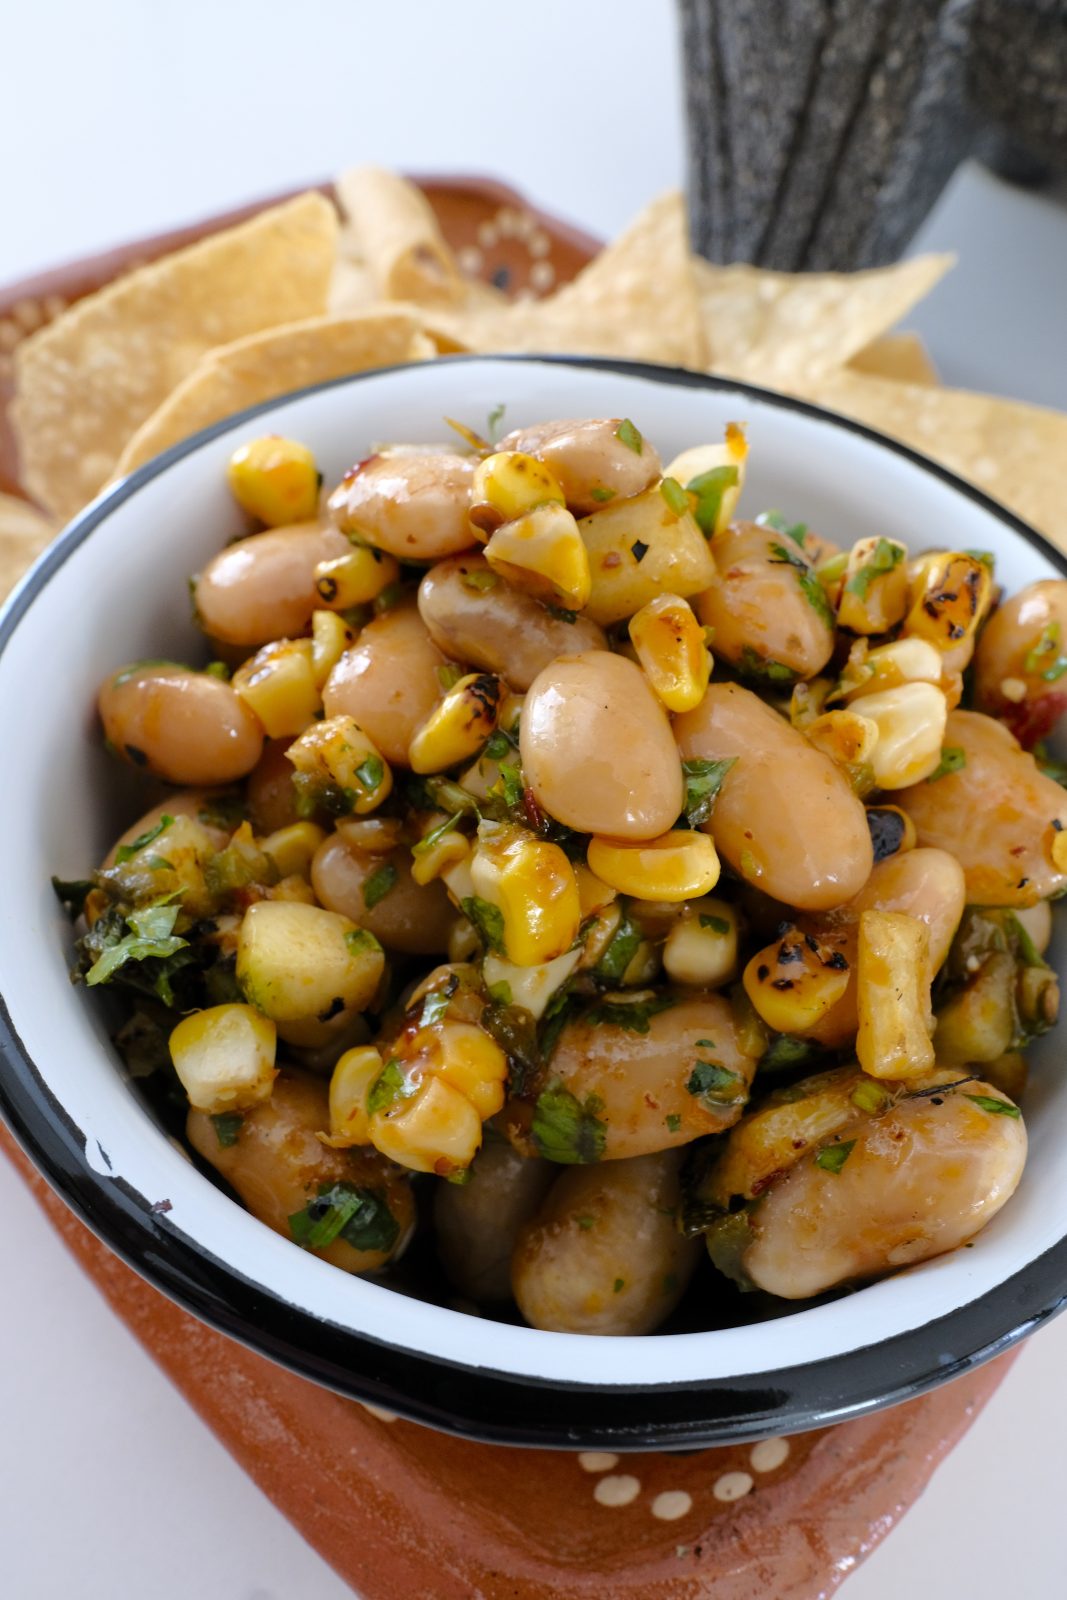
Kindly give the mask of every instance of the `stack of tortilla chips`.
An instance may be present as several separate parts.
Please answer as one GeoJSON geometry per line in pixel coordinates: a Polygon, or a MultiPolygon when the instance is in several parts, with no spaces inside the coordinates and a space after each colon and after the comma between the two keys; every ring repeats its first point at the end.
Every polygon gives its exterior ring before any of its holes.
{"type": "Polygon", "coordinates": [[[132,272],[78,303],[17,348],[13,417],[24,487],[40,510],[0,495],[0,593],[4,593],[55,532],[105,485],[200,429],[251,405],[322,380],[459,351],[577,352],[684,365],[804,397],[896,437],[975,483],[1050,537],[1067,546],[1067,416],[1020,403],[942,388],[918,338],[890,331],[952,265],[949,257],[925,257],[858,274],[779,274],[744,266],[714,267],[690,252],[683,199],[674,192],[655,201],[572,281],[545,299],[514,301],[463,276],[421,191],[390,172],[364,167],[337,180],[338,205],[313,191],[132,272]]]}

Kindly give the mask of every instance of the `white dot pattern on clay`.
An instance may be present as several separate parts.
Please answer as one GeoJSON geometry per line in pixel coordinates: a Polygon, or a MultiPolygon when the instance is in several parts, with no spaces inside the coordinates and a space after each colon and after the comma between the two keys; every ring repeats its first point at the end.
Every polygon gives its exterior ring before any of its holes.
{"type": "Polygon", "coordinates": [[[599,1504],[615,1508],[630,1504],[640,1493],[640,1480],[630,1475],[621,1474],[606,1476],[598,1480],[593,1491],[594,1497],[599,1504]]]}
{"type": "Polygon", "coordinates": [[[786,1438],[774,1437],[758,1442],[752,1449],[750,1455],[750,1464],[755,1471],[762,1473],[772,1472],[784,1463],[790,1452],[790,1444],[786,1438]]]}
{"type": "Polygon", "coordinates": [[[750,1474],[742,1471],[733,1471],[722,1474],[713,1484],[713,1495],[719,1501],[729,1503],[741,1499],[751,1491],[754,1481],[750,1474]]]}
{"type": "Polygon", "coordinates": [[[619,1459],[617,1454],[605,1452],[591,1451],[579,1453],[577,1460],[584,1471],[591,1473],[609,1472],[618,1465],[619,1459]]]}
{"type": "Polygon", "coordinates": [[[653,1516],[663,1521],[674,1521],[684,1516],[691,1510],[693,1502],[690,1494],[684,1491],[665,1491],[657,1495],[652,1502],[651,1509],[653,1516]]]}

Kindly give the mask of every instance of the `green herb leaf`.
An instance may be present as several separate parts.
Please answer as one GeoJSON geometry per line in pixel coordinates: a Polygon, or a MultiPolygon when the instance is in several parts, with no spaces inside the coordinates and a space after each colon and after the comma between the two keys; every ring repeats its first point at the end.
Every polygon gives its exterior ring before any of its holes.
{"type": "Polygon", "coordinates": [[[484,946],[498,954],[506,956],[504,919],[500,909],[478,896],[470,896],[461,900],[461,909],[475,927],[484,946]]]}
{"type": "Polygon", "coordinates": [[[786,1035],[777,1035],[761,1057],[759,1063],[759,1071],[783,1071],[806,1064],[819,1053],[818,1048],[811,1040],[786,1035]]]}
{"type": "Polygon", "coordinates": [[[288,1219],[293,1240],[306,1249],[325,1249],[340,1236],[359,1251],[389,1251],[399,1235],[399,1225],[382,1193],[377,1190],[360,1188],[344,1181],[321,1186],[318,1197],[288,1219]]]}
{"type": "Polygon", "coordinates": [[[236,1145],[243,1120],[243,1114],[238,1112],[225,1112],[211,1115],[211,1121],[214,1127],[218,1144],[223,1148],[229,1148],[236,1145]]]}
{"type": "Polygon", "coordinates": [[[584,1020],[590,1025],[609,1025],[643,1035],[649,1032],[651,1018],[677,1004],[673,996],[658,996],[650,1000],[618,1001],[601,1001],[586,1013],[584,1020]]]}
{"type": "Polygon", "coordinates": [[[790,524],[781,512],[776,510],[768,510],[757,515],[756,520],[758,525],[771,527],[777,532],[789,538],[800,548],[804,548],[809,526],[802,522],[790,524]]]}
{"type": "Polygon", "coordinates": [[[735,763],[736,758],[725,758],[721,760],[694,759],[681,763],[685,784],[684,814],[691,827],[696,828],[708,820],[711,815],[715,798],[725,777],[735,763]]]}
{"type": "Polygon", "coordinates": [[[617,983],[621,981],[642,940],[641,930],[623,914],[614,933],[595,968],[595,975],[606,982],[617,983]]]}
{"type": "Polygon", "coordinates": [[[490,443],[495,445],[499,437],[499,431],[506,412],[506,404],[500,401],[489,412],[487,420],[487,437],[490,443]]]}
{"type": "Polygon", "coordinates": [[[966,1098],[991,1115],[1001,1115],[1016,1119],[1021,1117],[1020,1108],[1012,1103],[987,1096],[968,1094],[966,1098]]]}
{"type": "Polygon", "coordinates": [[[903,547],[884,538],[879,538],[871,553],[860,568],[849,577],[845,585],[845,591],[865,599],[875,578],[890,572],[903,561],[905,554],[903,547]]]}
{"type": "Polygon", "coordinates": [[[686,1084],[687,1093],[716,1109],[724,1105],[736,1104],[745,1092],[739,1074],[717,1062],[698,1060],[695,1065],[686,1084]]]}
{"type": "Polygon", "coordinates": [[[369,1115],[388,1110],[400,1098],[406,1098],[414,1091],[405,1078],[399,1061],[395,1058],[390,1058],[385,1064],[381,1072],[372,1084],[367,1097],[366,1108],[369,1115]]]}
{"type": "Polygon", "coordinates": [[[731,932],[731,925],[729,921],[719,916],[708,914],[698,914],[698,921],[701,928],[726,936],[731,932]]]}
{"type": "Polygon", "coordinates": [[[563,608],[551,603],[546,603],[546,610],[557,620],[565,623],[572,624],[576,622],[578,613],[571,609],[563,608]]]}
{"type": "Polygon", "coordinates": [[[821,1169],[836,1175],[840,1173],[855,1146],[856,1139],[827,1145],[818,1151],[815,1157],[815,1164],[821,1169]]]}
{"type": "Polygon", "coordinates": [[[640,455],[643,450],[643,440],[642,435],[630,419],[624,418],[619,423],[615,430],[615,436],[623,445],[634,453],[640,455]]]}
{"type": "Polygon", "coordinates": [[[714,534],[720,513],[723,496],[726,490],[738,486],[739,472],[736,465],[724,465],[709,470],[696,476],[685,486],[687,491],[697,497],[693,515],[705,537],[709,538],[714,534]]]}
{"type": "Polygon", "coordinates": [[[456,812],[437,825],[419,841],[411,847],[412,856],[417,859],[424,856],[434,849],[441,838],[457,829],[462,819],[462,813],[456,812]]]}
{"type": "Polygon", "coordinates": [[[461,582],[464,587],[473,592],[488,592],[497,586],[500,581],[499,574],[490,570],[477,569],[461,572],[461,582]]]}
{"type": "Polygon", "coordinates": [[[576,1219],[579,1228],[584,1231],[588,1231],[594,1227],[596,1220],[595,1216],[586,1214],[578,1216],[576,1219]]]}
{"type": "Polygon", "coordinates": [[[797,676],[793,669],[775,660],[763,656],[750,645],[744,645],[737,665],[740,672],[745,676],[773,684],[792,684],[797,676]]]}
{"type": "Polygon", "coordinates": [[[382,945],[369,929],[357,928],[344,933],[344,940],[349,952],[355,955],[367,951],[382,951],[382,945]]]}
{"type": "Polygon", "coordinates": [[[447,1013],[451,997],[454,990],[442,989],[429,992],[424,999],[419,1020],[419,1026],[424,1028],[432,1026],[442,1019],[447,1013]]]}
{"type": "Polygon", "coordinates": [[[397,869],[392,863],[385,863],[378,868],[363,882],[362,896],[365,907],[369,910],[373,908],[392,891],[396,884],[398,876],[397,869]]]}
{"type": "Polygon", "coordinates": [[[207,664],[204,670],[204,674],[216,678],[227,683],[231,676],[231,669],[226,663],[220,660],[216,660],[207,664]]]}
{"type": "Polygon", "coordinates": [[[356,769],[355,775],[363,788],[369,795],[378,789],[382,783],[385,775],[384,761],[378,755],[368,755],[356,769]]]}
{"type": "Polygon", "coordinates": [[[852,1103],[860,1109],[873,1115],[885,1109],[889,1102],[889,1095],[883,1086],[872,1079],[859,1082],[850,1097],[852,1103]]]}
{"type": "Polygon", "coordinates": [[[599,1161],[603,1155],[606,1138],[606,1125],[596,1114],[604,1108],[595,1096],[589,1096],[583,1106],[572,1093],[559,1084],[548,1086],[538,1097],[532,1127],[533,1139],[541,1155],[547,1159],[562,1164],[587,1164],[599,1161]]]}
{"type": "Polygon", "coordinates": [[[606,503],[615,498],[616,491],[612,489],[604,487],[592,487],[589,492],[592,499],[598,503],[606,503]]]}
{"type": "Polygon", "coordinates": [[[622,1291],[625,1285],[625,1280],[619,1277],[614,1280],[613,1288],[613,1292],[617,1294],[622,1291]]]}
{"type": "Polygon", "coordinates": [[[681,1115],[677,1113],[671,1113],[666,1116],[665,1121],[669,1132],[676,1133],[681,1128],[681,1115]]]}
{"type": "Polygon", "coordinates": [[[1054,621],[1045,626],[1038,642],[1024,657],[1024,671],[1031,676],[1039,676],[1045,682],[1055,682],[1067,672],[1067,657],[1058,654],[1061,632],[1059,623],[1054,621]]]}
{"type": "MultiPolygon", "coordinates": [[[[86,985],[95,986],[110,981],[119,970],[129,962],[140,962],[150,959],[165,960],[188,946],[188,941],[172,933],[180,909],[178,905],[170,903],[171,897],[167,896],[163,901],[129,914],[125,920],[130,931],[104,949],[86,974],[86,985]]],[[[164,994],[165,1003],[171,1004],[171,1000],[164,994]]]]}
{"type": "Polygon", "coordinates": [[[447,663],[436,668],[436,677],[440,687],[446,693],[453,688],[463,675],[462,669],[451,663],[447,663]]]}
{"type": "Polygon", "coordinates": [[[116,865],[124,864],[146,846],[154,841],[174,823],[174,816],[164,813],[155,826],[147,830],[128,844],[120,846],[116,851],[115,858],[116,865]]]}
{"type": "Polygon", "coordinates": [[[966,554],[975,560],[980,562],[992,573],[995,568],[995,557],[990,551],[973,548],[965,548],[962,553],[966,554]]]}
{"type": "Polygon", "coordinates": [[[931,783],[937,781],[945,776],[958,772],[966,766],[966,752],[960,747],[943,747],[940,764],[929,776],[926,781],[931,783]]]}
{"type": "Polygon", "coordinates": [[[513,997],[510,984],[506,980],[502,980],[488,985],[486,991],[492,1001],[502,1006],[507,1007],[512,1005],[513,997]]]}
{"type": "Polygon", "coordinates": [[[678,481],[672,477],[665,477],[660,482],[659,489],[662,497],[669,508],[676,517],[680,518],[690,513],[691,505],[688,494],[678,481]]]}
{"type": "Polygon", "coordinates": [[[514,747],[513,743],[505,732],[498,728],[491,735],[484,748],[483,754],[490,759],[499,762],[512,753],[514,747]]]}

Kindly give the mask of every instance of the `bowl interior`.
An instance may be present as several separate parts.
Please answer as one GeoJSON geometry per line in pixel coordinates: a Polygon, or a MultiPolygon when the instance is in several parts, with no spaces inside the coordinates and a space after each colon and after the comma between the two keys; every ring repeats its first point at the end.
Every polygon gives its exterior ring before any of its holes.
{"type": "MultiPolygon", "coordinates": [[[[402,1296],[372,1281],[351,1279],[273,1235],[200,1175],[161,1133],[125,1079],[95,998],[68,982],[70,931],[49,888],[49,876],[80,877],[149,801],[137,778],[119,771],[102,750],[92,708],[98,682],[120,663],[153,655],[204,661],[204,646],[188,615],[187,577],[245,527],[224,486],[224,463],[237,442],[269,429],[311,444],[329,482],[380,441],[445,438],[444,414],[480,427],[502,401],[508,427],[559,415],[630,415],[667,458],[686,445],[719,438],[727,420],[747,423],[752,450],[743,511],[777,507],[845,545],[864,535],[890,535],[917,549],[940,543],[991,550],[1007,591],[1061,570],[1054,555],[938,474],[845,425],[774,400],[667,373],[537,360],[460,359],[374,374],[308,393],[228,426],[151,466],[86,514],[13,597],[0,643],[0,709],[10,776],[0,799],[10,851],[0,932],[0,992],[41,1088],[84,1139],[85,1159],[104,1185],[121,1185],[147,1215],[167,1201],[164,1226],[282,1303],[328,1323],[436,1358],[528,1378],[599,1385],[643,1385],[764,1374],[856,1350],[950,1314],[987,1293],[1067,1235],[1067,1082],[1057,1066],[1063,1049],[1055,1032],[1033,1050],[1027,1112],[1032,1154],[1019,1193],[974,1245],[834,1302],[747,1327],[633,1339],[580,1338],[491,1323],[402,1296]]],[[[1062,936],[1050,959],[1062,966],[1062,936]]]]}

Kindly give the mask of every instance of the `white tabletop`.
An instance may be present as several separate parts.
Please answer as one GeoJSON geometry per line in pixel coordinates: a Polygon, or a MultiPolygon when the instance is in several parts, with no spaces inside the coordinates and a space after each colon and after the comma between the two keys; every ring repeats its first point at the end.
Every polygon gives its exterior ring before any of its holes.
{"type": "MultiPolygon", "coordinates": [[[[378,6],[351,0],[185,0],[180,9],[129,0],[36,0],[6,14],[0,146],[5,155],[0,281],[368,160],[405,169],[497,174],[551,209],[605,235],[617,230],[649,197],[684,178],[677,49],[671,0],[546,0],[513,16],[458,0],[447,6],[401,0],[378,6]]],[[[14,1174],[0,1162],[0,1523],[4,1530],[2,1592],[16,1600],[119,1600],[151,1593],[153,1600],[344,1600],[350,1593],[246,1479],[83,1279],[14,1174]]],[[[1067,1467],[1067,1318],[1033,1339],[983,1416],[900,1527],[848,1583],[848,1600],[891,1600],[934,1575],[938,1592],[978,1600],[1036,1600],[1062,1591],[1061,1489],[1067,1467]]],[[[958,174],[916,244],[961,253],[954,275],[907,321],[924,334],[946,380],[1067,407],[1067,207],[1055,197],[1026,195],[971,167],[958,174]]]]}

